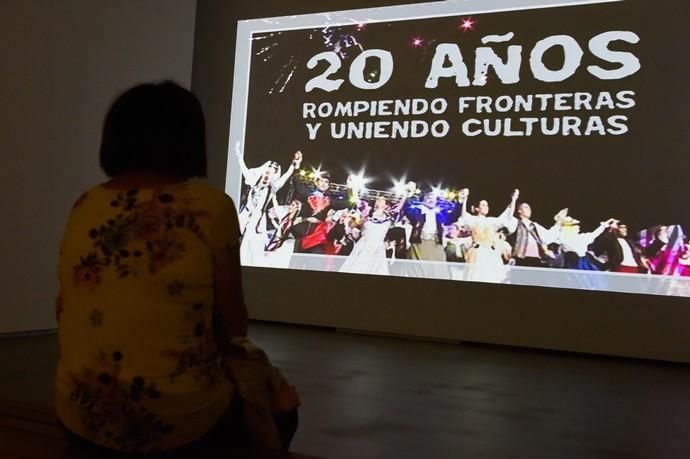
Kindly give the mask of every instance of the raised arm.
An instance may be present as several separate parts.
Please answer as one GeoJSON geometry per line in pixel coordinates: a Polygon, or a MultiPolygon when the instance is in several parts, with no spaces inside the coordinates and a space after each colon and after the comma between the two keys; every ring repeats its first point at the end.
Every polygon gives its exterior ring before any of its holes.
{"type": "Polygon", "coordinates": [[[516,204],[519,197],[519,190],[515,189],[511,195],[511,200],[510,202],[504,211],[498,218],[498,230],[502,227],[506,228],[509,233],[513,233],[517,226],[517,220],[514,215],[516,208],[516,204]]]}
{"type": "Polygon", "coordinates": [[[460,208],[460,214],[459,219],[465,224],[470,226],[475,222],[476,217],[470,214],[467,210],[467,204],[469,200],[469,189],[466,188],[459,191],[458,200],[460,208]]]}
{"type": "Polygon", "coordinates": [[[240,147],[240,143],[236,141],[235,148],[235,154],[237,158],[242,174],[246,182],[250,182],[252,181],[249,175],[249,170],[246,165],[244,161],[242,152],[240,147]]]}
{"type": "MultiPolygon", "coordinates": [[[[310,194],[312,190],[303,182],[299,171],[301,170],[302,156],[300,151],[300,160],[297,164],[295,168],[296,173],[293,174],[292,179],[292,183],[295,193],[300,200],[304,199],[310,194]]],[[[301,214],[305,215],[311,212],[307,212],[308,206],[303,206],[301,214]]]]}
{"type": "Polygon", "coordinates": [[[617,221],[610,217],[609,219],[600,223],[600,224],[594,231],[586,233],[581,233],[580,236],[589,244],[591,243],[598,237],[607,229],[613,225],[617,221]]]}
{"type": "Polygon", "coordinates": [[[293,174],[295,170],[298,170],[301,164],[302,158],[302,154],[299,150],[294,154],[292,162],[290,166],[284,174],[275,182],[273,187],[275,192],[276,191],[280,190],[290,178],[293,174]]]}
{"type": "Polygon", "coordinates": [[[559,242],[561,233],[561,222],[557,221],[553,226],[548,229],[536,223],[535,224],[537,228],[538,233],[543,243],[547,245],[552,243],[559,242]]]}
{"type": "Polygon", "coordinates": [[[469,189],[465,188],[465,189],[459,191],[458,199],[460,203],[461,207],[461,218],[464,219],[472,216],[467,212],[467,203],[469,199],[469,189]]]}

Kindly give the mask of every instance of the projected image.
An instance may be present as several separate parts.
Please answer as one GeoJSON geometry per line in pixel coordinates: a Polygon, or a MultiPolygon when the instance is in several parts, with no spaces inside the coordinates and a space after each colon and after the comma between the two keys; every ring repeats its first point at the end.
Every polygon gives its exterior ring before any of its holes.
{"type": "Polygon", "coordinates": [[[390,190],[375,190],[365,186],[371,179],[362,175],[348,175],[344,184],[331,182],[331,173],[317,169],[301,169],[302,153],[298,151],[287,171],[281,175],[281,166],[273,160],[250,170],[239,157],[247,189],[241,201],[240,224],[243,237],[241,249],[243,263],[260,266],[289,267],[292,253],[347,256],[339,271],[372,274],[388,274],[389,261],[404,259],[459,263],[468,263],[467,280],[501,282],[505,280],[508,266],[520,266],[665,275],[690,276],[690,245],[681,225],[660,225],[629,235],[627,223],[615,218],[607,218],[589,231],[582,231],[581,222],[568,214],[568,208],[561,209],[549,223],[548,228],[533,220],[531,205],[525,201],[518,203],[519,189],[513,190],[508,204],[498,216],[490,216],[489,202],[483,199],[468,208],[470,189],[453,190],[436,188],[419,189],[414,181],[397,180],[390,190]],[[288,190],[281,206],[277,199],[277,192],[288,183],[288,190]]]}
{"type": "MultiPolygon", "coordinates": [[[[642,2],[593,3],[494,13],[459,14],[446,4],[449,13],[424,15],[400,8],[382,8],[365,12],[329,14],[326,25],[271,31],[253,21],[246,22],[248,74],[237,74],[247,91],[234,101],[227,191],[237,198],[242,237],[241,258],[246,266],[424,278],[684,296],[690,296],[690,246],[686,232],[690,221],[681,202],[687,186],[679,175],[690,166],[681,106],[669,90],[684,91],[684,78],[663,74],[663,85],[649,84],[662,76],[657,67],[644,64],[654,53],[656,30],[665,18],[645,22],[636,12],[642,2]],[[390,15],[392,20],[367,22],[373,13],[390,15]],[[575,33],[559,24],[578,22],[583,24],[575,33]],[[665,101],[665,122],[659,123],[659,110],[665,101]]],[[[308,24],[327,16],[312,15],[301,18],[308,24]]]]}

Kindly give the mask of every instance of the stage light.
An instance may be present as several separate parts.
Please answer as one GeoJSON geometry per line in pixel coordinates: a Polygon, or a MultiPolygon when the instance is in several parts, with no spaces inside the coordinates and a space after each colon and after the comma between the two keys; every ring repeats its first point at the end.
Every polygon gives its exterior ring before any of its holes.
{"type": "Polygon", "coordinates": [[[399,180],[393,179],[393,186],[390,190],[395,193],[396,196],[403,196],[407,194],[408,192],[407,180],[406,177],[403,177],[399,180]]]}
{"type": "Polygon", "coordinates": [[[363,168],[359,173],[352,173],[348,176],[347,183],[352,191],[353,195],[358,196],[362,191],[366,189],[367,183],[371,182],[372,179],[365,176],[365,172],[363,168]]]}
{"type": "Polygon", "coordinates": [[[311,175],[314,179],[315,180],[321,178],[324,173],[325,175],[326,171],[321,171],[321,167],[319,164],[318,168],[313,168],[311,174],[311,175]]]}

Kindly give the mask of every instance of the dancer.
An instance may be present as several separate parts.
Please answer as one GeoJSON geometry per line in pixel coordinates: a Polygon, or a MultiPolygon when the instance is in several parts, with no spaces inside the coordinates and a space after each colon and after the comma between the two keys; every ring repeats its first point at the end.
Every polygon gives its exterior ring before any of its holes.
{"type": "Polygon", "coordinates": [[[531,220],[532,212],[530,205],[524,202],[518,206],[518,219],[515,231],[516,236],[513,248],[513,259],[516,266],[541,267],[546,266],[546,258],[555,256],[548,246],[550,244],[558,241],[560,225],[558,221],[549,229],[531,220]]]}
{"type": "Polygon", "coordinates": [[[487,217],[489,209],[488,202],[484,200],[480,202],[478,216],[473,216],[467,213],[466,204],[469,190],[463,190],[463,210],[461,220],[467,222],[472,232],[473,244],[467,254],[468,267],[466,271],[466,280],[485,282],[503,282],[507,274],[507,269],[503,262],[501,247],[499,247],[499,239],[497,231],[504,227],[516,227],[512,217],[519,194],[519,190],[515,189],[512,194],[510,203],[500,217],[487,217]]]}
{"type": "Polygon", "coordinates": [[[388,275],[388,261],[386,257],[386,244],[385,239],[388,232],[404,204],[404,198],[391,210],[385,197],[377,197],[373,209],[368,216],[364,224],[361,237],[339,271],[344,272],[388,275]]]}
{"type": "Polygon", "coordinates": [[[559,224],[560,232],[558,241],[561,246],[561,250],[564,255],[564,263],[563,267],[567,269],[590,270],[600,270],[598,263],[587,256],[589,246],[601,235],[609,228],[615,225],[618,222],[612,218],[602,221],[594,231],[584,233],[580,232],[580,221],[572,217],[567,215],[568,209],[567,208],[560,211],[553,219],[559,224]]]}
{"type": "Polygon", "coordinates": [[[245,183],[249,188],[247,196],[239,211],[239,221],[242,240],[240,249],[242,264],[256,265],[262,261],[267,240],[266,216],[269,205],[277,206],[276,194],[284,185],[300,165],[302,160],[302,155],[299,151],[294,154],[291,165],[285,173],[281,175],[281,168],[279,164],[273,161],[268,161],[256,168],[248,169],[245,163],[238,143],[235,150],[245,183]]]}
{"type": "Polygon", "coordinates": [[[449,201],[439,202],[437,194],[430,189],[423,193],[422,202],[413,202],[409,199],[404,206],[404,212],[413,227],[410,237],[411,248],[410,253],[410,259],[433,261],[445,261],[446,257],[443,245],[443,228],[459,218],[461,210],[459,203],[462,198],[459,193],[457,201],[449,201]]]}
{"type": "Polygon", "coordinates": [[[626,273],[649,273],[649,267],[648,262],[644,257],[641,249],[638,244],[633,239],[629,237],[628,228],[626,224],[619,222],[611,227],[610,231],[606,233],[601,238],[606,247],[605,252],[607,256],[607,267],[615,272],[626,273]]]}
{"type": "Polygon", "coordinates": [[[505,209],[503,213],[497,217],[492,217],[488,216],[490,209],[489,204],[487,200],[480,200],[477,207],[475,208],[476,216],[469,213],[466,205],[469,194],[469,190],[464,190],[460,192],[467,195],[463,202],[461,220],[471,228],[481,223],[490,225],[496,231],[505,228],[511,233],[515,231],[517,220],[512,216],[515,212],[516,203],[519,196],[519,190],[515,189],[511,195],[511,201],[505,209]]]}
{"type": "Polygon", "coordinates": [[[319,172],[314,179],[314,189],[310,189],[300,178],[298,173],[293,178],[294,196],[302,202],[302,221],[294,226],[293,233],[297,239],[295,252],[318,254],[325,254],[330,251],[332,245],[328,240],[328,231],[332,226],[326,220],[330,210],[342,210],[351,206],[348,197],[331,190],[330,175],[326,172],[319,172]]]}
{"type": "MultiPolygon", "coordinates": [[[[405,214],[401,212],[386,235],[385,239],[386,243],[386,257],[393,259],[409,259],[410,251],[411,247],[410,240],[413,228],[409,218],[405,214]]],[[[396,197],[408,199],[416,194],[417,186],[415,181],[410,181],[405,184],[402,190],[397,191],[396,197]]]]}
{"type": "Polygon", "coordinates": [[[647,234],[652,233],[654,237],[652,241],[648,243],[644,251],[645,257],[648,260],[651,273],[659,275],[676,275],[680,257],[684,249],[683,240],[684,236],[682,228],[678,225],[667,226],[662,225],[643,233],[647,234]]]}

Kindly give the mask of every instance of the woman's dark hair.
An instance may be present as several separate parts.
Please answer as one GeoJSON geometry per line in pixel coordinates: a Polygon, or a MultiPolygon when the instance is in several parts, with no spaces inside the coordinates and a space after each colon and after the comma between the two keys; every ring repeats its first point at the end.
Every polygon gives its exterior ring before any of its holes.
{"type": "Polygon", "coordinates": [[[105,119],[100,151],[100,164],[107,176],[112,177],[128,171],[146,170],[159,172],[183,178],[206,177],[206,147],[204,118],[200,102],[191,92],[170,81],[160,83],[151,83],[135,86],[118,97],[112,105],[105,119]]]}

